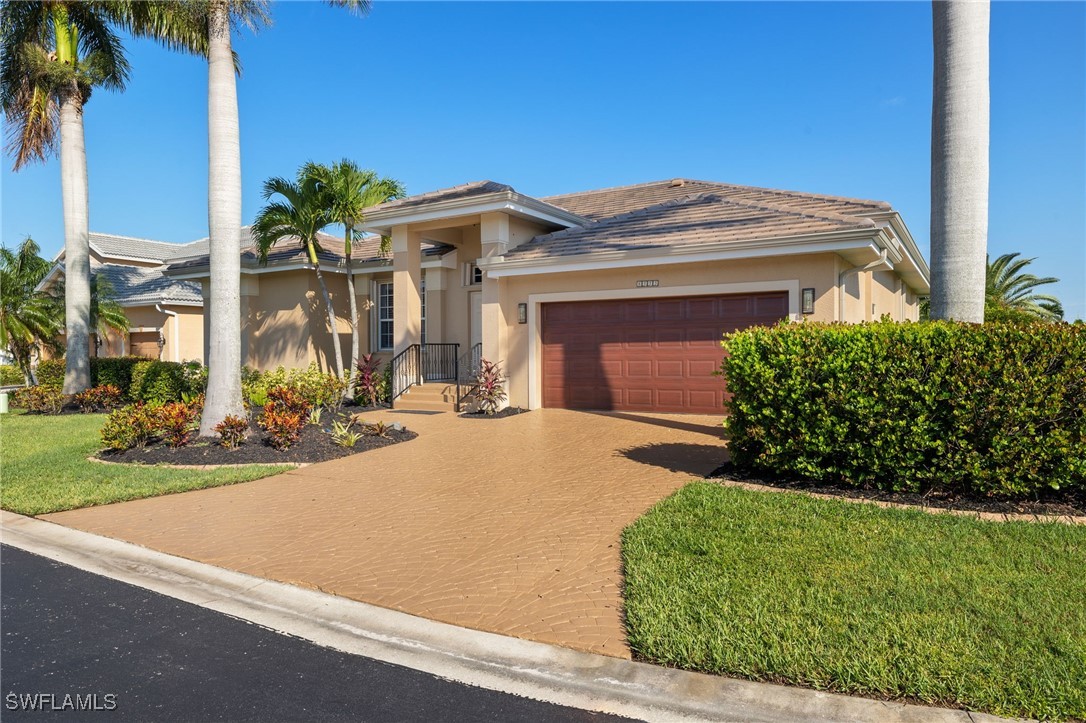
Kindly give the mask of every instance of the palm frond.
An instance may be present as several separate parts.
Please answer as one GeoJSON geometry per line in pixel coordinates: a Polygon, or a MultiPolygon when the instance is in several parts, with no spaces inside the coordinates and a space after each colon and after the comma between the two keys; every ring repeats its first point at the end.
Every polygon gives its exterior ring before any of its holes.
{"type": "Polygon", "coordinates": [[[1054,295],[1034,293],[1035,289],[1041,286],[1056,283],[1060,280],[1054,277],[1038,277],[1023,271],[1036,260],[1032,258],[1020,258],[1020,253],[1015,252],[1002,255],[993,261],[989,258],[986,277],[986,305],[996,309],[1007,309],[1046,321],[1058,321],[1063,319],[1063,306],[1054,295]]]}

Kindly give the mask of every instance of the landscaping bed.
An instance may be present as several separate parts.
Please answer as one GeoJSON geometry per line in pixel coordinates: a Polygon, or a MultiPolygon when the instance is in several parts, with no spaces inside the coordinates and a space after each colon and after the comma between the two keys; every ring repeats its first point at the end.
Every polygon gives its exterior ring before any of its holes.
{"type": "Polygon", "coordinates": [[[1086,575],[1086,527],[1059,523],[995,522],[769,492],[757,492],[700,481],[677,491],[624,531],[622,544],[625,606],[629,643],[637,658],[674,667],[837,692],[1044,719],[1086,719],[1086,575]]]}
{"type": "Polygon", "coordinates": [[[100,413],[56,416],[11,413],[0,416],[0,433],[3,439],[2,484],[0,488],[0,507],[21,514],[34,515],[254,480],[287,471],[287,466],[250,465],[208,471],[108,465],[97,464],[86,459],[102,446],[99,431],[106,417],[100,413]]]}
{"type": "Polygon", "coordinates": [[[530,411],[519,407],[507,407],[493,414],[487,414],[481,411],[473,412],[463,412],[458,416],[465,418],[499,419],[518,415],[530,411]]]}
{"type": "Polygon", "coordinates": [[[336,444],[330,431],[333,422],[350,423],[352,413],[344,411],[335,414],[323,413],[320,424],[306,424],[302,429],[297,440],[286,449],[276,449],[269,444],[264,431],[257,424],[261,411],[259,407],[250,418],[248,437],[238,447],[231,449],[221,446],[216,439],[195,439],[184,446],[172,448],[162,441],[126,450],[103,449],[96,456],[104,461],[141,464],[206,465],[312,463],[330,460],[414,439],[417,433],[391,425],[380,434],[365,431],[356,423],[360,436],[353,446],[343,446],[336,444]]]}
{"type": "Polygon", "coordinates": [[[705,479],[719,479],[832,496],[951,510],[1000,514],[1020,514],[1044,516],[1086,516],[1086,498],[1080,490],[1046,490],[1034,499],[1011,499],[973,496],[951,491],[932,490],[925,493],[883,490],[872,486],[854,487],[807,480],[776,477],[740,469],[728,461],[707,475],[705,479]]]}

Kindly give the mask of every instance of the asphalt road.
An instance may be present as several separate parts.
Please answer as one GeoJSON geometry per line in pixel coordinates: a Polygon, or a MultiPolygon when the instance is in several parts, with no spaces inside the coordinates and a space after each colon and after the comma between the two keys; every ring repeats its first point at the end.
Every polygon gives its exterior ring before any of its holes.
{"type": "Polygon", "coordinates": [[[620,719],[451,682],[414,670],[332,650],[149,591],[85,572],[5,545],[0,550],[0,696],[0,716],[4,721],[54,719],[121,719],[145,721],[341,721],[607,721],[620,719]],[[59,715],[19,709],[31,704],[62,710],[59,715]]]}

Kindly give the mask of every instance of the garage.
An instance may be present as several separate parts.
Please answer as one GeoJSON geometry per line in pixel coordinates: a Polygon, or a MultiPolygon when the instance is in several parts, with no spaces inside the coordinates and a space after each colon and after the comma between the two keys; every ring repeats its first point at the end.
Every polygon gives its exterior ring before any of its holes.
{"type": "Polygon", "coordinates": [[[130,333],[130,354],[134,356],[142,357],[150,359],[159,359],[161,350],[159,343],[160,337],[159,332],[151,331],[139,331],[130,333]]]}
{"type": "Polygon", "coordinates": [[[552,303],[542,306],[542,406],[572,409],[722,414],[725,384],[716,374],[724,355],[720,346],[722,334],[755,325],[771,325],[788,316],[788,293],[783,292],[648,299],[629,299],[552,303]]]}

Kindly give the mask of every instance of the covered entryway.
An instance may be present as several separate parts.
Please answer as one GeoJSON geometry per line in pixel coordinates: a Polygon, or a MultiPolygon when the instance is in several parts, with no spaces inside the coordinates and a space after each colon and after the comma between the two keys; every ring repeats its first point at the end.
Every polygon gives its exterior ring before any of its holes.
{"type": "Polygon", "coordinates": [[[788,292],[550,303],[542,306],[542,406],[556,408],[714,414],[723,412],[724,380],[715,374],[724,356],[720,344],[723,333],[751,326],[774,324],[788,316],[788,292]]]}

